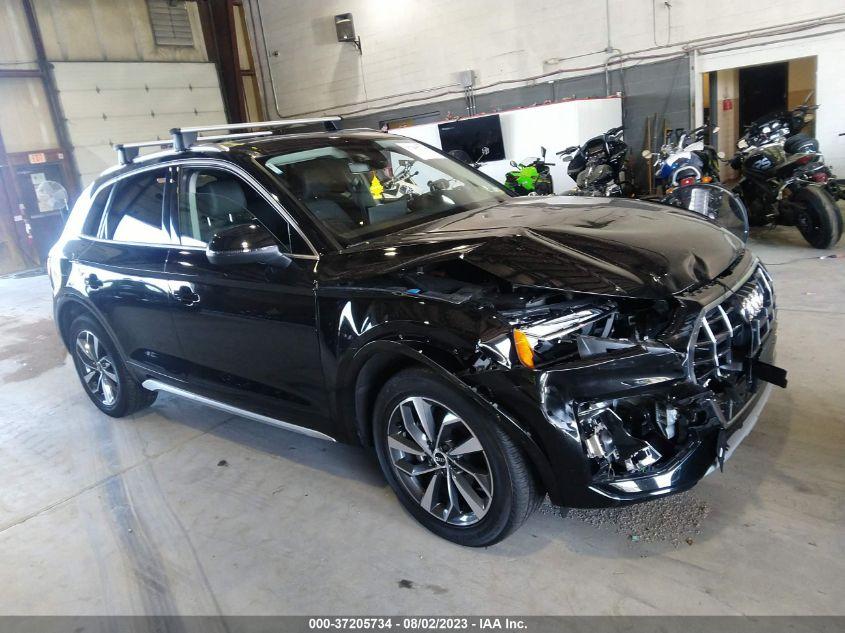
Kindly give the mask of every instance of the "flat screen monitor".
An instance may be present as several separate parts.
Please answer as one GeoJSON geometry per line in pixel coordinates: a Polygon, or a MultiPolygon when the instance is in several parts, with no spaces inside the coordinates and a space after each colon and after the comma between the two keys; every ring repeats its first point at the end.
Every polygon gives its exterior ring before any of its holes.
{"type": "Polygon", "coordinates": [[[505,159],[505,154],[499,114],[448,122],[438,124],[442,150],[447,153],[455,151],[464,152],[472,162],[481,158],[481,162],[485,162],[505,159]],[[485,146],[489,148],[489,153],[482,157],[482,150],[485,146]]]}

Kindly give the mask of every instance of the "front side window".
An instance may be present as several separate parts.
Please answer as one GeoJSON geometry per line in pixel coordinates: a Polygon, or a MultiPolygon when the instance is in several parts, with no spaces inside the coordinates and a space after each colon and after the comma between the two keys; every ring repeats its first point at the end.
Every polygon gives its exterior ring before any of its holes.
{"type": "Polygon", "coordinates": [[[168,169],[164,169],[147,171],[118,181],[107,211],[100,228],[100,237],[113,241],[155,244],[166,244],[171,241],[163,221],[163,211],[168,175],[168,169]]]}
{"type": "MultiPolygon", "coordinates": [[[[178,191],[178,230],[180,242],[183,246],[205,247],[216,232],[222,229],[242,224],[264,224],[260,218],[280,218],[276,210],[252,187],[236,175],[221,169],[185,167],[181,169],[178,191]]],[[[311,254],[300,235],[286,222],[282,222],[284,235],[279,236],[282,250],[294,254],[311,254]]]]}
{"type": "Polygon", "coordinates": [[[322,137],[301,141],[295,150],[266,157],[263,162],[285,188],[302,202],[306,208],[343,243],[349,244],[425,222],[435,218],[490,206],[506,200],[509,196],[503,189],[461,163],[410,139],[374,139],[358,137],[322,137]]]}

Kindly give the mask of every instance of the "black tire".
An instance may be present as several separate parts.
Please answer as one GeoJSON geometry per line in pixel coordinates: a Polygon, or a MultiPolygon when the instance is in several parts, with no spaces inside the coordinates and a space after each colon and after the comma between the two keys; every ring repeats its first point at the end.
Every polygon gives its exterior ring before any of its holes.
{"type": "Polygon", "coordinates": [[[71,356],[84,391],[95,405],[103,412],[112,417],[124,417],[151,405],[157,397],[157,392],[144,389],[129,372],[110,337],[95,319],[87,315],[81,315],[74,320],[69,327],[67,335],[71,356]],[[108,382],[116,384],[116,389],[110,389],[110,394],[114,398],[105,398],[102,389],[98,392],[86,381],[85,376],[90,374],[90,366],[86,367],[91,361],[77,345],[80,335],[88,337],[86,333],[93,335],[101,352],[103,366],[108,368],[108,373],[118,379],[108,382]]]}
{"type": "Polygon", "coordinates": [[[398,373],[385,384],[375,403],[373,427],[375,449],[384,475],[400,501],[410,514],[425,527],[439,536],[461,545],[475,547],[489,546],[499,542],[523,524],[542,502],[543,495],[526,456],[483,408],[430,371],[422,369],[409,369],[398,373]],[[458,417],[481,444],[492,481],[492,494],[489,499],[486,514],[472,525],[453,525],[425,510],[398,478],[388,446],[389,421],[400,405],[410,397],[420,397],[441,403],[458,417]]]}
{"type": "Polygon", "coordinates": [[[794,203],[801,208],[794,213],[795,223],[802,235],[812,247],[819,249],[828,249],[834,246],[839,241],[842,231],[842,220],[841,213],[834,199],[823,189],[813,186],[807,186],[798,191],[794,197],[794,203]]]}

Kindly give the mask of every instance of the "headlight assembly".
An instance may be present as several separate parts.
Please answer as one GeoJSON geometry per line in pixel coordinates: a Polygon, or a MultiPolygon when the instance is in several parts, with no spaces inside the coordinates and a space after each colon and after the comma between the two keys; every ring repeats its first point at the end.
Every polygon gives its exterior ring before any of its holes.
{"type": "Polygon", "coordinates": [[[607,337],[612,327],[616,308],[611,305],[578,308],[564,315],[530,324],[521,324],[513,330],[514,343],[518,358],[524,366],[532,368],[542,360],[542,356],[564,341],[574,341],[574,335],[581,333],[607,337]]]}

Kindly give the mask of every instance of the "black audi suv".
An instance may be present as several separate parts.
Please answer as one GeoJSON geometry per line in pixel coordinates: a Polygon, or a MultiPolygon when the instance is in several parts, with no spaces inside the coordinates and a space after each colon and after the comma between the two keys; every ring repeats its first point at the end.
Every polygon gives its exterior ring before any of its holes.
{"type": "Polygon", "coordinates": [[[365,130],[243,134],[206,138],[174,130],[173,146],[144,157],[119,146],[123,164],[104,173],[83,191],[48,262],[57,324],[88,397],[105,414],[122,418],[150,405],[160,390],[316,438],[372,446],[386,479],[410,514],[434,533],[463,545],[482,546],[497,542],[521,525],[547,494],[555,505],[599,507],[646,500],[687,489],[723,462],[757,420],[772,383],[785,385],[785,373],[774,366],[775,300],[770,275],[739,238],[694,213],[631,200],[569,197],[514,197],[489,177],[416,140],[365,130]]]}

